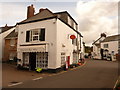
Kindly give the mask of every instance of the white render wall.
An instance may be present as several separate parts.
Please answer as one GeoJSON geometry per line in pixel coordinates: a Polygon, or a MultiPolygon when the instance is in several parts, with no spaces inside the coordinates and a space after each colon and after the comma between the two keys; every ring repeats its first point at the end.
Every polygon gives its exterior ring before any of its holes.
{"type": "Polygon", "coordinates": [[[2,61],[3,57],[2,58],[4,51],[4,49],[5,39],[3,39],[15,29],[15,28],[16,27],[12,28],[0,34],[0,61],[2,61]]]}
{"type": "MultiPolygon", "coordinates": [[[[20,50],[21,48],[25,48],[25,46],[19,46],[22,45],[31,44],[35,43],[33,44],[47,43],[48,47],[48,68],[51,69],[55,69],[61,67],[61,52],[65,52],[66,54],[66,56],[70,56],[70,64],[72,64],[73,60],[73,50],[77,50],[77,46],[75,46],[72,44],[72,40],[70,39],[70,35],[76,35],[77,38],[77,33],[68,26],[62,22],[58,19],[57,20],[55,19],[50,19],[48,20],[47,20],[36,22],[24,24],[18,25],[17,29],[19,30],[18,39],[18,47],[17,51],[18,51],[17,57],[20,59],[22,59],[23,55],[22,57],[22,52],[20,50]],[[39,28],[45,28],[45,41],[44,41],[30,42],[32,43],[28,42],[26,44],[26,31],[29,30],[36,29],[39,28]],[[62,45],[65,45],[65,47],[62,47],[62,45]]],[[[26,48],[29,48],[33,46],[31,46],[26,46],[26,48]]],[[[34,46],[32,47],[36,47],[38,46],[34,46]]]]}
{"type": "Polygon", "coordinates": [[[96,47],[98,46],[93,45],[93,51],[92,55],[93,53],[93,58],[97,59],[101,59],[100,48],[96,47]]]}
{"type": "Polygon", "coordinates": [[[69,27],[58,19],[57,20],[57,53],[56,66],[59,67],[61,66],[61,52],[65,52],[66,56],[70,56],[70,64],[72,64],[73,60],[73,49],[77,50],[77,46],[74,46],[72,43],[72,39],[70,39],[70,35],[74,35],[73,34],[77,37],[77,36],[76,32],[69,27]],[[65,45],[65,47],[62,47],[62,45],[65,45]]]}
{"type": "Polygon", "coordinates": [[[99,43],[105,39],[105,37],[102,37],[96,42],[95,43],[93,46],[93,53],[92,51],[93,58],[97,59],[101,59],[101,55],[100,53],[101,45],[99,49],[95,44],[101,44],[99,43]]]}
{"type": "Polygon", "coordinates": [[[110,52],[114,51],[114,54],[117,54],[118,52],[118,41],[112,41],[108,42],[102,42],[101,44],[101,48],[104,49],[108,49],[110,54],[112,53],[110,52]],[[108,44],[108,48],[104,48],[104,44],[108,44]]]}
{"type": "MultiPolygon", "coordinates": [[[[56,22],[55,24],[56,19],[51,19],[47,20],[36,22],[24,24],[19,25],[18,27],[19,31],[18,38],[18,58],[21,59],[22,57],[22,55],[20,51],[19,53],[19,49],[23,47],[19,45],[27,44],[31,44],[35,43],[33,44],[43,43],[47,43],[48,45],[48,67],[54,69],[56,68],[56,56],[57,58],[56,54],[57,56],[56,51],[56,22]],[[26,31],[29,30],[33,29],[37,29],[38,28],[45,28],[45,41],[31,42],[32,43],[27,42],[26,44],[26,31]]],[[[27,46],[26,47],[27,49],[27,46]]]]}

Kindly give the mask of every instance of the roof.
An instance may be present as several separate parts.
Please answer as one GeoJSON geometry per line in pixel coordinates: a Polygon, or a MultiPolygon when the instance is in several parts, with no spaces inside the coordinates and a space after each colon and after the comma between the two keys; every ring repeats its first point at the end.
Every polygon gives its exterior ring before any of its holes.
{"type": "Polygon", "coordinates": [[[77,23],[71,16],[67,11],[63,11],[61,12],[57,12],[53,14],[60,14],[65,13],[78,25],[77,23]]]}
{"type": "Polygon", "coordinates": [[[100,40],[102,37],[99,38],[92,43],[93,44],[91,45],[96,44],[96,42],[100,40]]]}
{"type": "Polygon", "coordinates": [[[4,27],[0,27],[1,31],[0,34],[4,32],[9,30],[10,29],[14,27],[15,26],[7,26],[7,23],[4,27]]]}
{"type": "MultiPolygon", "coordinates": [[[[52,17],[42,18],[40,19],[28,20],[23,21],[19,23],[16,23],[19,25],[29,23],[41,21],[51,19],[56,18],[58,17],[54,16],[52,17]]],[[[32,17],[31,16],[31,18],[32,18],[32,17]]]]}
{"type": "Polygon", "coordinates": [[[41,12],[34,15],[34,16],[24,20],[18,23],[18,24],[22,24],[29,23],[29,22],[38,20],[46,18],[55,17],[60,18],[56,15],[58,14],[62,14],[65,13],[78,25],[77,23],[71,16],[67,11],[59,12],[54,13],[50,11],[50,10],[46,8],[47,9],[43,9],[45,10],[41,12]],[[46,11],[46,13],[43,12],[46,11]],[[44,14],[44,15],[43,16],[43,14],[44,14]]]}
{"type": "Polygon", "coordinates": [[[5,37],[5,39],[17,38],[18,36],[18,32],[14,32],[16,31],[14,29],[12,32],[5,37]]]}
{"type": "Polygon", "coordinates": [[[120,40],[120,34],[117,35],[109,36],[105,38],[102,42],[107,42],[114,41],[118,41],[119,38],[120,40]]]}
{"type": "Polygon", "coordinates": [[[76,30],[71,26],[67,23],[65,22],[66,21],[58,17],[58,14],[63,14],[64,13],[68,15],[76,24],[77,25],[78,25],[76,21],[72,18],[70,14],[66,11],[61,12],[53,13],[48,9],[47,8],[45,9],[41,12],[34,15],[34,16],[24,20],[16,24],[19,24],[17,25],[23,24],[35,22],[40,21],[46,20],[50,19],[57,18],[63,22],[64,23],[71,28],[78,34],[82,37],[83,37],[80,32],[76,30]],[[45,11],[47,12],[44,12],[45,11]]]}
{"type": "Polygon", "coordinates": [[[33,16],[22,21],[19,23],[31,22],[29,21],[39,20],[45,18],[47,18],[55,16],[50,10],[46,8],[47,9],[43,9],[45,10],[41,12],[36,14],[33,16]],[[43,12],[46,11],[46,13],[43,12]],[[44,15],[43,16],[43,14],[44,14],[44,15]]]}

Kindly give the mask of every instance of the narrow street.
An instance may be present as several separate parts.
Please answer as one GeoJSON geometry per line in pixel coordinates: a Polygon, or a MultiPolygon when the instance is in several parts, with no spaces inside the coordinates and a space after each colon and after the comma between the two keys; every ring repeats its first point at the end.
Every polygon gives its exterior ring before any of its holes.
{"type": "MultiPolygon", "coordinates": [[[[32,80],[28,80],[19,84],[20,85],[9,86],[6,88],[113,88],[115,84],[118,77],[118,63],[116,62],[107,61],[99,60],[88,60],[85,64],[85,65],[78,67],[75,69],[69,70],[66,72],[64,71],[60,73],[56,74],[52,74],[47,77],[43,77],[43,78],[38,77],[38,79],[32,80]]],[[[26,77],[27,79],[27,76],[26,77]]]]}

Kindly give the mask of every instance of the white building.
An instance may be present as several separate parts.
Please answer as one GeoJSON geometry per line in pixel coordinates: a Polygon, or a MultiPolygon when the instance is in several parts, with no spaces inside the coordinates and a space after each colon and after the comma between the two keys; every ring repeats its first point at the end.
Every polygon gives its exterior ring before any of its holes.
{"type": "Polygon", "coordinates": [[[115,61],[116,60],[116,56],[118,53],[119,41],[120,35],[115,35],[106,37],[106,35],[102,34],[101,33],[101,37],[93,43],[93,58],[96,59],[108,59],[108,57],[110,57],[109,60],[115,61]]]}
{"type": "MultiPolygon", "coordinates": [[[[68,65],[72,64],[77,63],[79,58],[81,58],[82,55],[79,54],[84,52],[81,50],[82,45],[80,41],[82,41],[81,38],[82,37],[78,30],[78,25],[74,19],[70,16],[68,12],[65,11],[65,12],[52,13],[50,10],[46,9],[40,9],[40,11],[39,13],[35,15],[30,13],[30,14],[34,16],[27,15],[31,17],[29,17],[25,20],[17,24],[18,36],[18,44],[17,55],[18,59],[21,59],[21,64],[23,67],[27,67],[31,70],[33,70],[37,67],[39,67],[45,69],[52,69],[52,70],[60,68],[64,65],[66,64],[66,60],[68,65]],[[75,36],[75,39],[71,39],[71,38],[75,36]]],[[[29,10],[31,7],[33,11],[34,10],[33,5],[32,5],[28,7],[28,14],[29,14],[29,10]]],[[[31,12],[34,13],[34,11],[31,12]]]]}
{"type": "Polygon", "coordinates": [[[3,59],[3,56],[5,43],[5,37],[12,32],[15,28],[16,27],[10,26],[11,27],[7,26],[7,23],[5,27],[0,27],[0,61],[4,60],[3,59]]]}
{"type": "Polygon", "coordinates": [[[92,45],[93,45],[93,58],[96,59],[101,59],[101,41],[103,41],[106,37],[106,36],[103,32],[100,37],[96,40],[94,41],[92,45]]]}
{"type": "Polygon", "coordinates": [[[120,35],[112,35],[114,36],[109,36],[104,39],[101,43],[101,48],[102,48],[104,53],[104,57],[106,57],[108,54],[112,56],[111,57],[112,61],[116,60],[116,56],[118,53],[118,49],[119,45],[118,47],[119,43],[118,40],[120,37],[120,35]]]}

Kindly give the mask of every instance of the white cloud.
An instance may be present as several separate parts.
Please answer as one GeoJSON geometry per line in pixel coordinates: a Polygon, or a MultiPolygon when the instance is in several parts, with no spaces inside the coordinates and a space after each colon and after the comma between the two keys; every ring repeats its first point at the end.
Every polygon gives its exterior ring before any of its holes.
{"type": "Polygon", "coordinates": [[[1,9],[0,9],[2,13],[0,13],[0,18],[3,20],[0,20],[0,25],[3,26],[6,24],[10,25],[14,25],[18,22],[19,22],[24,19],[26,18],[26,9],[25,11],[26,7],[24,5],[20,4],[16,4],[12,3],[14,4],[10,3],[1,3],[1,9]]]}
{"type": "Polygon", "coordinates": [[[77,7],[76,10],[78,14],[79,28],[82,33],[84,37],[84,42],[85,40],[86,44],[90,45],[93,41],[93,40],[97,40],[95,39],[99,38],[100,34],[104,32],[108,35],[110,35],[117,34],[118,32],[118,3],[117,1],[119,0],[112,0],[112,2],[109,2],[109,0],[107,0],[103,2],[99,1],[101,0],[94,1],[96,0],[92,1],[94,0],[86,2],[80,1],[77,3],[77,7]]]}

